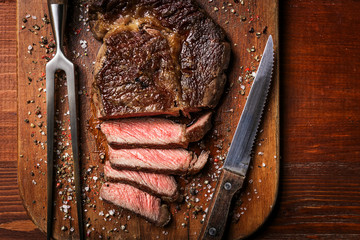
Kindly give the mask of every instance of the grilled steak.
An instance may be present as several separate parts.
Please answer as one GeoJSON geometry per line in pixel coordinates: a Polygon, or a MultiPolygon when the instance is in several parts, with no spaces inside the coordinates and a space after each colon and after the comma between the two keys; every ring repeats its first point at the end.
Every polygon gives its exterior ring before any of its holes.
{"type": "Polygon", "coordinates": [[[108,121],[101,124],[101,129],[110,145],[117,148],[121,147],[124,148],[145,147],[156,148],[170,148],[187,147],[189,142],[199,141],[211,127],[211,113],[207,113],[198,119],[194,124],[187,128],[185,124],[179,124],[167,119],[159,118],[147,118],[125,119],[114,121],[108,121]]]}
{"type": "Polygon", "coordinates": [[[210,111],[202,116],[194,123],[188,127],[186,129],[185,135],[188,142],[195,142],[200,141],[211,128],[212,126],[211,121],[211,117],[212,113],[210,111]]]}
{"type": "Polygon", "coordinates": [[[100,192],[100,197],[104,200],[111,203],[123,208],[127,209],[145,218],[149,221],[159,226],[165,226],[171,219],[171,215],[166,205],[161,205],[161,200],[155,197],[132,186],[126,184],[116,183],[106,183],[102,185],[100,192]]]}
{"type": "Polygon", "coordinates": [[[108,152],[108,156],[111,166],[115,169],[124,170],[122,169],[133,170],[138,170],[157,173],[178,174],[196,173],[202,169],[206,163],[209,155],[209,152],[203,151],[198,158],[194,153],[193,153],[184,149],[148,149],[144,148],[126,149],[114,149],[109,146],[108,152]]]}
{"type": "Polygon", "coordinates": [[[105,162],[104,170],[105,176],[108,181],[126,183],[131,185],[142,190],[150,193],[161,198],[166,201],[175,201],[179,198],[179,194],[176,182],[174,177],[169,175],[141,172],[143,171],[118,170],[112,168],[109,161],[105,162]]]}
{"type": "Polygon", "coordinates": [[[205,108],[214,108],[217,104],[222,93],[226,80],[225,72],[227,68],[230,56],[230,48],[223,32],[192,0],[177,1],[173,0],[97,0],[90,3],[90,21],[91,29],[97,39],[103,40],[103,44],[98,53],[94,72],[93,99],[97,117],[101,119],[109,119],[140,116],[167,115],[179,115],[180,109],[186,116],[190,112],[198,111],[205,108]]]}

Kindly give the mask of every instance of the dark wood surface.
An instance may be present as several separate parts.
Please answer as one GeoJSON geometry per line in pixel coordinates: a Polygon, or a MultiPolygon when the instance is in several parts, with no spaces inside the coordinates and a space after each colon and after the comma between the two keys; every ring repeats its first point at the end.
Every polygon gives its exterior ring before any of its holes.
{"type": "MultiPolygon", "coordinates": [[[[82,184],[92,190],[85,193],[84,218],[85,225],[92,224],[86,230],[92,240],[100,235],[104,238],[127,239],[197,239],[203,226],[201,222],[204,212],[194,213],[195,209],[205,209],[210,206],[209,196],[216,186],[214,175],[218,178],[222,155],[227,152],[250,87],[249,72],[255,70],[259,63],[255,59],[265,47],[268,36],[272,35],[274,43],[275,61],[273,76],[273,82],[265,112],[256,143],[255,152],[243,189],[234,199],[224,239],[240,239],[256,231],[269,215],[275,204],[278,190],[279,170],[279,116],[278,25],[278,4],[276,0],[249,1],[245,4],[236,3],[222,7],[222,1],[196,0],[204,9],[224,30],[231,44],[232,54],[228,74],[228,83],[224,94],[213,115],[213,127],[204,139],[204,148],[210,151],[209,161],[199,175],[176,178],[185,199],[181,204],[175,203],[168,204],[173,220],[164,228],[158,228],[131,213],[99,199],[98,192],[103,181],[103,164],[100,160],[94,136],[89,130],[87,122],[91,119],[90,94],[78,93],[80,154],[82,173],[82,184]],[[106,214],[110,209],[115,209],[114,216],[107,221],[100,213],[106,214]],[[188,191],[193,185],[200,192],[195,196],[188,191]],[[124,223],[128,231],[109,231],[118,228],[124,223]],[[250,26],[263,34],[249,33],[250,26]],[[240,85],[246,88],[242,95],[240,85]],[[241,85],[238,77],[244,78],[241,85]],[[93,165],[95,170],[87,172],[93,165]],[[206,179],[210,183],[203,187],[206,179]],[[241,20],[241,16],[249,20],[241,20]],[[91,181],[97,177],[99,181],[91,181]],[[238,14],[232,13],[231,8],[238,14]]],[[[43,75],[45,75],[46,52],[37,44],[42,36],[47,36],[48,41],[52,41],[51,28],[49,24],[43,24],[40,19],[47,11],[48,7],[45,0],[18,0],[18,28],[17,62],[18,96],[18,155],[18,186],[25,210],[38,228],[45,232],[47,202],[43,189],[46,189],[46,149],[44,143],[47,137],[41,133],[45,127],[45,95],[42,90],[45,86],[43,75]],[[21,79],[34,79],[31,83],[21,79]],[[29,45],[33,47],[29,54],[29,45]]],[[[54,206],[53,236],[57,239],[78,239],[78,234],[75,202],[71,200],[76,196],[66,190],[71,182],[72,168],[71,149],[61,146],[70,146],[68,126],[69,121],[67,97],[62,97],[68,93],[62,79],[55,79],[56,94],[55,107],[57,123],[62,122],[60,128],[55,126],[55,132],[61,145],[56,144],[55,164],[61,173],[54,176],[58,186],[54,195],[55,206],[70,206],[69,216],[76,217],[71,222],[61,208],[54,206]],[[70,231],[73,226],[74,232],[70,231]]],[[[101,43],[95,40],[91,33],[85,30],[86,24],[78,20],[80,15],[84,15],[83,1],[73,0],[69,6],[68,19],[64,38],[65,42],[64,50],[67,56],[77,67],[78,76],[77,81],[78,89],[90,93],[93,76],[92,65],[101,43]],[[82,54],[84,50],[78,42],[87,41],[86,55],[82,54]]],[[[200,149],[190,144],[189,149],[200,153],[200,149]]],[[[217,212],[224,218],[224,212],[217,212]]]]}
{"type": "MultiPolygon", "coordinates": [[[[357,32],[360,28],[360,1],[304,1],[294,0],[292,1],[280,1],[280,67],[281,163],[280,188],[279,197],[273,213],[262,229],[251,237],[255,239],[360,239],[360,234],[360,116],[359,112],[360,92],[359,70],[360,62],[360,36],[357,32]]],[[[29,219],[21,203],[16,182],[17,141],[16,66],[16,1],[0,0],[0,112],[0,132],[2,143],[0,147],[0,239],[44,239],[44,236],[29,219]]]]}

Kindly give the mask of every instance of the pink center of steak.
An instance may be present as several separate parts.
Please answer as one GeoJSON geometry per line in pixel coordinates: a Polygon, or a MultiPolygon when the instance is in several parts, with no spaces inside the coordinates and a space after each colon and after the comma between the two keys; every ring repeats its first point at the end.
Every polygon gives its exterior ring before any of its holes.
{"type": "Polygon", "coordinates": [[[160,199],[153,196],[136,188],[126,184],[119,184],[107,183],[102,186],[100,194],[102,198],[115,204],[119,206],[123,207],[143,216],[155,222],[159,219],[160,215],[160,199]]]}
{"type": "Polygon", "coordinates": [[[152,170],[156,172],[161,172],[157,170],[161,170],[163,172],[169,171],[173,171],[186,172],[190,168],[190,164],[193,159],[193,153],[188,151],[184,149],[148,149],[144,148],[130,149],[114,149],[109,146],[109,159],[112,165],[133,169],[143,169],[152,170]]]}
{"type": "Polygon", "coordinates": [[[117,180],[127,182],[131,182],[137,184],[146,188],[157,194],[167,196],[172,196],[176,195],[177,189],[177,185],[173,176],[166,175],[162,174],[148,173],[140,171],[118,170],[113,169],[110,164],[108,160],[105,165],[104,170],[105,176],[109,179],[117,180]]]}
{"type": "Polygon", "coordinates": [[[109,144],[122,146],[129,145],[155,146],[158,145],[182,145],[186,142],[185,135],[185,126],[178,124],[166,119],[161,119],[146,118],[142,119],[124,119],[120,121],[116,121],[104,122],[101,126],[101,130],[105,135],[109,144]]]}

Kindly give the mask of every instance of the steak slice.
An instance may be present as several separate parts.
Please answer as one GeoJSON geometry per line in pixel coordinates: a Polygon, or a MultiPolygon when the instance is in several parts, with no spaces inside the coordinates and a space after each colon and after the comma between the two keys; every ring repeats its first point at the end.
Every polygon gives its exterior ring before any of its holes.
{"type": "Polygon", "coordinates": [[[114,149],[109,146],[108,151],[108,156],[111,166],[115,169],[124,170],[122,169],[133,170],[139,170],[148,172],[172,174],[187,174],[196,173],[202,169],[206,163],[210,152],[205,151],[201,152],[200,156],[198,157],[192,152],[182,149],[149,149],[145,148],[125,149],[114,149]]]}
{"type": "Polygon", "coordinates": [[[112,168],[109,161],[106,161],[104,168],[104,173],[107,180],[113,182],[117,182],[126,183],[131,185],[156,196],[161,197],[163,200],[172,202],[177,200],[179,198],[179,194],[177,184],[174,177],[169,175],[150,173],[140,171],[120,170],[116,170],[112,168]]]}
{"type": "Polygon", "coordinates": [[[178,1],[174,0],[95,0],[90,3],[89,13],[91,29],[96,39],[104,40],[97,57],[94,74],[93,91],[92,95],[97,117],[101,119],[110,119],[142,116],[165,115],[178,115],[181,110],[186,116],[191,112],[198,111],[216,106],[222,94],[226,80],[225,72],[228,66],[230,55],[230,47],[221,28],[217,25],[207,15],[193,0],[178,1]]]}
{"type": "Polygon", "coordinates": [[[116,183],[107,183],[109,182],[103,184],[100,190],[100,197],[104,200],[111,203],[123,208],[127,209],[143,217],[158,226],[165,226],[171,219],[171,215],[168,209],[167,205],[161,205],[161,200],[155,197],[132,186],[126,184],[116,183]]]}
{"type": "Polygon", "coordinates": [[[188,127],[184,124],[179,124],[167,119],[161,118],[147,118],[125,119],[114,121],[106,121],[101,124],[101,130],[105,135],[109,145],[118,148],[132,148],[137,147],[160,148],[176,148],[181,147],[186,148],[190,142],[200,141],[211,127],[211,113],[207,113],[198,119],[195,123],[188,127]]]}
{"type": "Polygon", "coordinates": [[[185,132],[186,137],[189,142],[195,142],[200,141],[211,128],[212,126],[211,121],[211,117],[212,113],[210,112],[208,112],[200,117],[197,121],[188,127],[186,129],[186,134],[185,132]]]}

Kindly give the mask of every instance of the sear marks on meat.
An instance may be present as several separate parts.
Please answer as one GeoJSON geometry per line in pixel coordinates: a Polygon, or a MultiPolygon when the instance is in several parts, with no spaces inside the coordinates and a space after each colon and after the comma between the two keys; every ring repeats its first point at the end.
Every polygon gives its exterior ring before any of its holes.
{"type": "Polygon", "coordinates": [[[186,115],[192,112],[215,107],[220,99],[226,80],[225,72],[230,58],[230,47],[221,28],[212,21],[203,10],[198,7],[192,0],[177,1],[173,0],[101,0],[92,2],[89,9],[91,30],[96,38],[104,41],[97,57],[94,74],[93,97],[97,117],[101,119],[109,119],[139,116],[168,115],[179,115],[180,110],[186,115]]]}
{"type": "Polygon", "coordinates": [[[200,141],[211,128],[212,127],[211,120],[212,113],[210,112],[208,112],[200,117],[197,121],[188,127],[186,128],[186,132],[185,134],[188,141],[189,142],[195,142],[200,141]]]}
{"type": "Polygon", "coordinates": [[[169,175],[150,173],[140,171],[120,170],[116,170],[112,168],[109,161],[106,161],[104,168],[104,173],[107,181],[114,182],[126,183],[154,195],[159,197],[163,200],[172,202],[178,200],[180,195],[179,194],[177,184],[174,177],[169,175]]]}
{"type": "Polygon", "coordinates": [[[207,113],[198,119],[195,123],[188,127],[184,124],[179,124],[167,119],[159,118],[146,118],[124,119],[113,121],[107,121],[101,124],[101,130],[105,135],[108,142],[111,146],[118,148],[120,147],[125,148],[143,147],[156,148],[177,148],[181,147],[186,148],[189,142],[193,142],[198,141],[204,137],[204,136],[211,127],[211,113],[207,113]]]}
{"type": "Polygon", "coordinates": [[[102,65],[94,67],[97,72],[95,80],[95,87],[97,94],[94,102],[102,105],[97,108],[97,117],[105,116],[112,118],[119,116],[125,117],[130,116],[157,115],[161,114],[178,115],[179,111],[178,103],[180,102],[180,84],[172,79],[176,79],[176,64],[172,58],[170,48],[167,41],[158,30],[152,29],[144,29],[142,32],[130,30],[131,26],[127,25],[126,30],[123,28],[119,28],[108,34],[104,40],[104,44],[97,57],[105,59],[96,62],[102,65]],[[102,99],[98,100],[99,93],[102,99]]]}
{"type": "Polygon", "coordinates": [[[192,152],[182,149],[152,149],[146,148],[124,149],[114,149],[109,146],[108,155],[111,166],[115,169],[139,170],[148,172],[170,174],[193,174],[199,172],[203,168],[207,161],[209,154],[207,151],[202,151],[199,157],[198,157],[192,152]]]}
{"type": "Polygon", "coordinates": [[[161,205],[161,201],[160,199],[129,185],[120,183],[110,183],[108,182],[103,184],[100,190],[100,197],[104,200],[111,203],[123,208],[127,209],[143,217],[158,226],[165,226],[171,219],[171,215],[168,209],[167,205],[161,205]]]}

